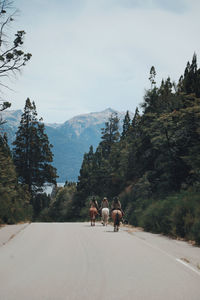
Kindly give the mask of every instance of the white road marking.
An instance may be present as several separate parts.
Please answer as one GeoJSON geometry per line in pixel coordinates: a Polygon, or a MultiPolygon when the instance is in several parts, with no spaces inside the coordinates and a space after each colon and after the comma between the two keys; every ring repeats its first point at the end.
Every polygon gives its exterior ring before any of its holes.
{"type": "Polygon", "coordinates": [[[136,238],[145,244],[152,248],[161,252],[169,257],[174,260],[174,259],[178,262],[189,268],[189,269],[193,271],[200,276],[200,272],[194,268],[190,265],[184,262],[183,260],[176,258],[160,248],[154,245],[153,245],[146,241],[134,235],[135,239],[136,238]]]}
{"type": "Polygon", "coordinates": [[[195,269],[191,266],[182,260],[181,259],[177,259],[175,260],[187,267],[191,270],[198,274],[200,277],[200,272],[195,269]]]}

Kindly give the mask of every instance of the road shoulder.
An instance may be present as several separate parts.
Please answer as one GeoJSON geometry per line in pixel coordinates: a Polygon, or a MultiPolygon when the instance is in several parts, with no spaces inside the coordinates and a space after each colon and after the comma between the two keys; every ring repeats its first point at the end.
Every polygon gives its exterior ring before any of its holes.
{"type": "Polygon", "coordinates": [[[155,234],[148,232],[143,231],[141,228],[133,227],[135,226],[122,226],[122,229],[131,235],[147,245],[149,245],[149,247],[154,248],[162,252],[162,253],[172,257],[176,260],[194,268],[200,274],[200,247],[192,245],[192,244],[186,241],[179,240],[168,237],[161,234],[155,234]]]}
{"type": "Polygon", "coordinates": [[[29,223],[22,223],[24,224],[8,225],[4,225],[0,227],[0,247],[8,243],[11,239],[15,237],[18,233],[29,225],[29,223]]]}

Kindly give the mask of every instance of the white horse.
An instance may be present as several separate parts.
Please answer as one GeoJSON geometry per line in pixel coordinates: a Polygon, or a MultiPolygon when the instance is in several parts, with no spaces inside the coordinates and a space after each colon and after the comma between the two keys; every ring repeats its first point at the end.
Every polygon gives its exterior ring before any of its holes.
{"type": "Polygon", "coordinates": [[[107,227],[109,216],[109,209],[107,208],[103,208],[102,211],[102,223],[104,227],[106,225],[107,227]]]}

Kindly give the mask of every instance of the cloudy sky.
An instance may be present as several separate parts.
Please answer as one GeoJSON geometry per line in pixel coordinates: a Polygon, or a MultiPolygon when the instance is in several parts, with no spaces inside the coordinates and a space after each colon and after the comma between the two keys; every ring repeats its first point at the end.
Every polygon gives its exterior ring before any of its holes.
{"type": "Polygon", "coordinates": [[[133,110],[142,102],[144,93],[150,86],[148,78],[151,66],[154,65],[157,73],[157,84],[163,78],[170,76],[172,80],[176,81],[184,71],[187,61],[191,61],[194,51],[200,61],[200,0],[195,0],[45,0],[17,0],[13,3],[20,11],[14,25],[16,30],[26,30],[25,49],[34,56],[17,79],[13,78],[9,84],[13,91],[4,91],[7,97],[12,103],[12,109],[23,109],[25,101],[27,97],[35,101],[39,117],[42,116],[45,122],[54,122],[61,123],[74,116],[79,114],[103,110],[110,107],[120,111],[133,110]]]}

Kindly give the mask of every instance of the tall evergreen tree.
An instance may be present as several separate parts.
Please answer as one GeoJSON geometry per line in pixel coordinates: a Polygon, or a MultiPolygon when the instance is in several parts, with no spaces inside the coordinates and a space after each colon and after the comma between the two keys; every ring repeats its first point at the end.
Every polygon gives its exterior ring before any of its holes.
{"type": "Polygon", "coordinates": [[[156,83],[155,79],[156,75],[155,67],[153,65],[150,70],[150,74],[149,79],[151,83],[151,89],[153,89],[154,88],[156,83]]]}
{"type": "Polygon", "coordinates": [[[129,131],[130,127],[130,119],[129,112],[127,111],[123,121],[123,129],[121,137],[122,139],[126,136],[129,131]]]}
{"type": "Polygon", "coordinates": [[[52,146],[53,145],[49,144],[48,137],[45,132],[44,124],[37,120],[37,116],[36,107],[34,102],[31,103],[30,99],[28,98],[25,105],[24,112],[21,119],[20,125],[16,134],[16,139],[13,144],[14,145],[13,152],[14,163],[15,163],[17,172],[19,176],[19,181],[28,185],[28,189],[33,196],[36,191],[40,191],[45,183],[56,183],[56,169],[50,164],[53,160],[53,155],[51,151],[52,146]]]}
{"type": "Polygon", "coordinates": [[[102,129],[102,138],[101,136],[102,141],[100,143],[101,148],[102,146],[102,151],[103,157],[107,159],[109,157],[111,150],[112,145],[119,140],[119,136],[120,138],[118,123],[119,125],[119,119],[117,115],[117,113],[112,113],[110,117],[108,122],[105,123],[105,128],[102,129]]]}

